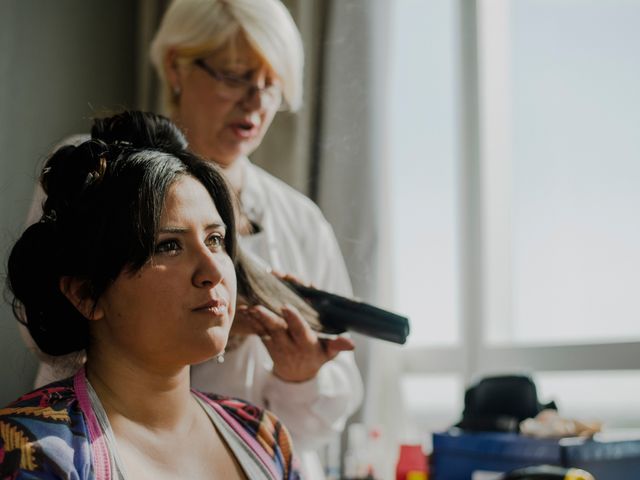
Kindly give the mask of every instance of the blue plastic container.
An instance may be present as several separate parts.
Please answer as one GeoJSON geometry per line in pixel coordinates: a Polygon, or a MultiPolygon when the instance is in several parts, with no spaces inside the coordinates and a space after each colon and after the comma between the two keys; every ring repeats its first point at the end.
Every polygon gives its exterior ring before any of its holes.
{"type": "Polygon", "coordinates": [[[640,480],[640,432],[631,436],[607,435],[600,434],[593,439],[570,438],[562,439],[538,439],[511,433],[481,432],[469,433],[453,429],[449,432],[433,434],[433,452],[431,458],[432,480],[470,480],[473,472],[479,470],[505,472],[521,467],[544,464],[580,468],[589,472],[598,480],[640,480]]]}

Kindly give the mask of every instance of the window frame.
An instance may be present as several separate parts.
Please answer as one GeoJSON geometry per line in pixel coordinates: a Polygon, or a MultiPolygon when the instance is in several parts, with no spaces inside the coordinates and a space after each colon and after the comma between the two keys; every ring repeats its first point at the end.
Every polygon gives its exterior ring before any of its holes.
{"type": "Polygon", "coordinates": [[[458,73],[459,123],[457,130],[459,149],[458,169],[459,241],[460,330],[461,338],[454,346],[411,345],[402,350],[399,373],[428,375],[447,373],[461,375],[464,386],[481,375],[518,372],[640,370],[640,341],[545,345],[489,344],[486,335],[487,317],[502,326],[510,323],[509,256],[496,254],[509,249],[511,242],[508,220],[510,185],[508,150],[508,133],[497,138],[487,126],[487,117],[500,115],[502,106],[496,103],[496,97],[486,98],[500,92],[503,84],[500,79],[486,77],[495,70],[483,67],[482,62],[493,61],[481,56],[481,49],[493,40],[485,33],[490,30],[486,22],[504,22],[507,18],[506,6],[509,0],[455,0],[459,20],[455,34],[459,45],[458,73]],[[488,157],[495,163],[487,166],[488,157]]]}

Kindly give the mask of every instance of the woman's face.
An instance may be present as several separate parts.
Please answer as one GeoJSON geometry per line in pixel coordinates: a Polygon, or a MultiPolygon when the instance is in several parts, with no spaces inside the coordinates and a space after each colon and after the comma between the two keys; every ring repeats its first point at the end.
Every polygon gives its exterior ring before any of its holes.
{"type": "Polygon", "coordinates": [[[203,361],[223,351],[234,314],[236,299],[236,281],[234,265],[224,247],[226,228],[208,192],[201,183],[189,176],[181,176],[170,188],[166,196],[154,253],[150,261],[135,273],[123,271],[98,301],[103,317],[93,324],[98,331],[93,333],[99,345],[115,349],[116,354],[128,356],[154,368],[178,368],[203,361]]]}
{"type": "Polygon", "coordinates": [[[229,47],[224,47],[214,54],[201,59],[205,63],[204,68],[193,63],[181,66],[172,66],[170,61],[168,69],[174,69],[174,75],[168,74],[169,82],[180,90],[173,120],[184,130],[191,149],[201,156],[214,161],[224,167],[232,164],[237,158],[251,154],[260,144],[280,105],[280,101],[272,101],[263,93],[257,92],[255,88],[250,91],[242,90],[244,94],[240,99],[229,99],[224,90],[224,82],[216,79],[213,75],[220,74],[248,81],[259,88],[279,83],[279,79],[249,45],[244,36],[240,35],[229,47]]]}

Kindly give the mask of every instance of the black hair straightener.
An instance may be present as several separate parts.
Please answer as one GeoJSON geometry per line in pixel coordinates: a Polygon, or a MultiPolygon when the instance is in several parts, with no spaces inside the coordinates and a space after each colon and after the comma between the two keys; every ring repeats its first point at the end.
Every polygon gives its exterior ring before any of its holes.
{"type": "Polygon", "coordinates": [[[287,280],[285,283],[299,295],[306,299],[318,313],[320,322],[324,326],[322,333],[335,334],[343,333],[348,330],[371,337],[399,344],[404,344],[410,332],[409,318],[373,306],[369,304],[344,297],[287,280]]]}

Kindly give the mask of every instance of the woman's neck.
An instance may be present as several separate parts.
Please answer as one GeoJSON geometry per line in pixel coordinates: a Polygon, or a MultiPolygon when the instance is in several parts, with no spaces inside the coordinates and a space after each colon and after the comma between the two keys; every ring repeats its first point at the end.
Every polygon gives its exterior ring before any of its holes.
{"type": "Polygon", "coordinates": [[[134,423],[149,429],[160,430],[172,430],[178,428],[190,417],[185,414],[195,403],[190,391],[190,378],[188,366],[172,372],[153,371],[122,357],[90,355],[87,361],[87,377],[101,402],[115,430],[117,424],[123,421],[134,423]]]}
{"type": "Polygon", "coordinates": [[[219,165],[221,168],[226,178],[230,184],[232,189],[236,195],[240,195],[240,193],[244,184],[244,172],[241,159],[239,158],[227,165],[219,165]]]}
{"type": "Polygon", "coordinates": [[[240,467],[189,388],[189,366],[169,374],[141,368],[130,358],[109,356],[105,359],[90,353],[87,363],[87,376],[107,415],[124,471],[132,478],[170,479],[175,478],[210,478],[213,472],[220,472],[220,478],[245,478],[240,467]]]}

